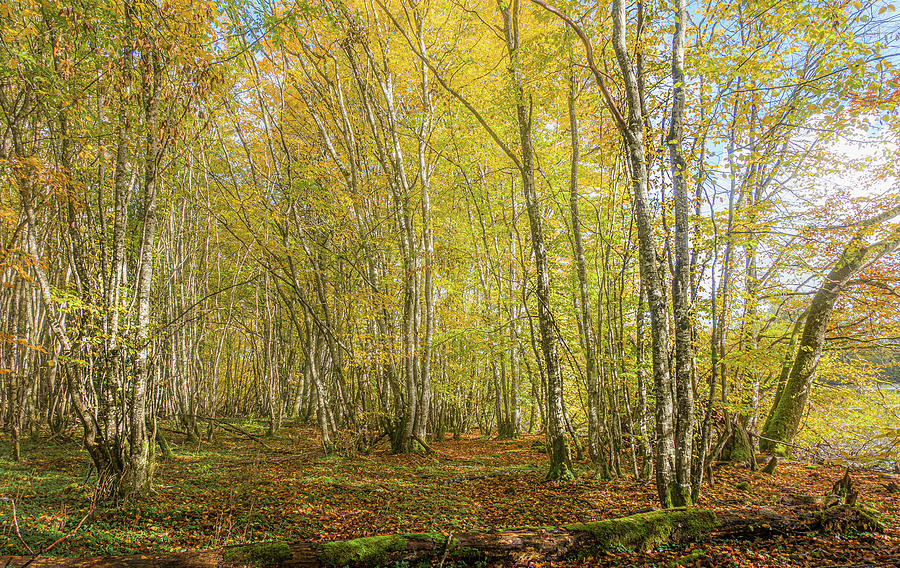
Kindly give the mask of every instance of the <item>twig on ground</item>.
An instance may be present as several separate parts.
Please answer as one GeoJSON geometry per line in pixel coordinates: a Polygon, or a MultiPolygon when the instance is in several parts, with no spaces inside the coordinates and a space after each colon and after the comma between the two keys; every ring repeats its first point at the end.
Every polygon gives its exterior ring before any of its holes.
{"type": "Polygon", "coordinates": [[[17,536],[21,542],[23,544],[30,554],[34,554],[34,551],[24,539],[21,534],[17,518],[16,499],[9,497],[0,497],[0,500],[7,501],[11,503],[12,513],[13,522],[15,530],[17,536]]]}
{"type": "Polygon", "coordinates": [[[26,568],[42,555],[48,552],[60,543],[66,540],[79,530],[86,520],[93,512],[96,506],[96,502],[92,502],[91,508],[88,511],[75,527],[69,532],[65,534],[48,546],[42,549],[38,553],[33,553],[33,557],[20,568],[26,568]]]}
{"type": "Polygon", "coordinates": [[[263,440],[257,436],[223,420],[211,417],[195,416],[195,418],[208,421],[212,424],[216,424],[225,429],[244,436],[261,445],[266,449],[275,453],[287,454],[291,452],[272,447],[263,440]]]}
{"type": "Polygon", "coordinates": [[[430,447],[419,435],[414,433],[413,438],[421,444],[428,454],[436,454],[435,450],[430,447]]]}
{"type": "Polygon", "coordinates": [[[98,482],[91,500],[90,508],[73,529],[59,538],[48,546],[35,553],[29,548],[33,555],[21,568],[26,568],[42,555],[48,552],[62,542],[68,539],[79,530],[88,518],[95,510],[101,495],[101,478],[98,478],[98,482]]]}
{"type": "Polygon", "coordinates": [[[450,532],[447,538],[442,557],[439,564],[439,568],[443,568],[446,559],[450,549],[452,545],[453,534],[454,533],[450,532]]]}

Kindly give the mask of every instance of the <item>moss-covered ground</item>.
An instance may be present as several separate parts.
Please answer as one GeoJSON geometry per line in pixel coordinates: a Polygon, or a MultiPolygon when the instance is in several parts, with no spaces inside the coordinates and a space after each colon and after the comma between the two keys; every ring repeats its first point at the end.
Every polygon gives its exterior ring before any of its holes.
{"type": "MultiPolygon", "coordinates": [[[[212,548],[265,541],[326,541],[402,533],[454,533],[521,526],[561,526],[610,519],[654,508],[654,486],[626,477],[609,481],[595,479],[587,463],[576,464],[577,479],[546,483],[547,456],[532,447],[536,435],[513,441],[488,440],[474,435],[432,444],[437,454],[390,455],[384,441],[368,456],[346,453],[324,456],[313,429],[286,427],[265,440],[266,447],[244,436],[217,431],[212,441],[189,442],[175,434],[169,434],[174,456],[158,463],[152,497],[142,502],[100,505],[77,532],[53,549],[51,555],[98,555],[163,552],[212,548]]],[[[690,555],[701,566],[814,566],[875,554],[883,548],[900,549],[900,495],[888,492],[886,479],[876,473],[854,473],[861,502],[877,512],[887,532],[850,539],[816,535],[780,542],[700,544],[702,555],[693,548],[651,547],[653,552],[633,552],[642,547],[625,540],[610,549],[570,561],[584,566],[605,565],[666,566],[690,555]]],[[[24,441],[22,462],[11,462],[7,439],[0,440],[0,497],[16,499],[21,537],[37,550],[72,530],[87,510],[94,479],[88,476],[88,459],[74,436],[47,441],[45,437],[24,441]]],[[[843,473],[842,468],[780,462],[773,476],[738,466],[717,467],[715,487],[705,487],[699,506],[716,510],[757,506],[776,507],[792,494],[822,496],[843,473]]],[[[10,502],[0,500],[0,554],[26,554],[13,528],[10,502]]],[[[263,437],[265,423],[242,422],[241,428],[263,437]]],[[[372,541],[372,547],[398,545],[390,541],[372,541]]],[[[334,550],[335,554],[359,552],[334,550]]]]}

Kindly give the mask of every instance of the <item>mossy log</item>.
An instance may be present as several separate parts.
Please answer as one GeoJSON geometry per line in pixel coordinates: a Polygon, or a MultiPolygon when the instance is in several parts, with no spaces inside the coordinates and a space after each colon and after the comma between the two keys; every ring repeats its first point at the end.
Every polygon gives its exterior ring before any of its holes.
{"type": "Polygon", "coordinates": [[[40,558],[0,556],[0,567],[17,568],[92,568],[318,568],[348,566],[369,567],[389,565],[394,562],[422,563],[492,561],[518,564],[562,558],[580,550],[646,550],[663,544],[722,538],[741,538],[812,531],[881,530],[878,520],[861,509],[844,505],[821,511],[797,508],[777,512],[764,510],[740,510],[720,512],[693,508],[645,512],[621,518],[553,527],[524,527],[497,531],[475,532],[446,535],[439,533],[397,534],[328,542],[260,543],[209,551],[166,554],[77,558],[40,558]]]}
{"type": "Polygon", "coordinates": [[[721,512],[717,514],[717,525],[705,533],[704,537],[712,539],[761,537],[792,534],[815,531],[822,531],[842,533],[850,531],[861,532],[880,532],[884,528],[875,514],[861,507],[849,505],[837,505],[825,509],[805,508],[792,508],[787,511],[783,510],[758,509],[752,512],[741,510],[721,512]]]}

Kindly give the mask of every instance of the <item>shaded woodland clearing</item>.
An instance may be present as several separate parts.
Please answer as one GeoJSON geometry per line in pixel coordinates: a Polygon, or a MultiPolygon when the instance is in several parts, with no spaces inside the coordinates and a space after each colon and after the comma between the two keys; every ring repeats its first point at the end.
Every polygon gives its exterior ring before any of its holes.
{"type": "MultiPolygon", "coordinates": [[[[289,426],[273,437],[262,438],[270,449],[244,436],[217,431],[213,442],[173,443],[174,457],[161,462],[151,499],[98,507],[82,528],[48,554],[81,556],[201,550],[254,541],[329,541],[393,533],[438,532],[446,534],[521,526],[559,525],[614,518],[655,508],[653,486],[624,478],[604,482],[583,476],[573,481],[544,483],[546,456],[534,447],[539,438],[531,435],[512,441],[489,440],[470,435],[433,444],[436,454],[391,455],[383,442],[369,455],[322,455],[318,437],[312,429],[289,426]]],[[[900,546],[900,495],[887,491],[888,480],[878,473],[853,472],[861,503],[877,511],[886,528],[884,534],[839,536],[824,534],[790,538],[675,546],[639,554],[621,550],[568,561],[572,565],[663,565],[702,549],[695,559],[709,558],[714,566],[808,566],[862,563],[870,558],[883,567],[885,555],[900,546]]],[[[23,462],[0,461],[0,493],[16,497],[21,535],[36,551],[70,531],[87,510],[92,481],[84,482],[88,463],[77,442],[57,440],[35,448],[26,443],[23,462]]],[[[699,506],[718,510],[761,507],[777,508],[799,495],[824,496],[843,473],[843,468],[791,462],[780,464],[772,475],[751,471],[743,465],[716,467],[716,484],[705,489],[699,506]]],[[[0,554],[27,554],[6,515],[3,522],[0,554]]],[[[245,422],[241,426],[248,431],[262,433],[261,427],[245,422]]],[[[580,463],[577,471],[585,475],[590,464],[580,463]]]]}

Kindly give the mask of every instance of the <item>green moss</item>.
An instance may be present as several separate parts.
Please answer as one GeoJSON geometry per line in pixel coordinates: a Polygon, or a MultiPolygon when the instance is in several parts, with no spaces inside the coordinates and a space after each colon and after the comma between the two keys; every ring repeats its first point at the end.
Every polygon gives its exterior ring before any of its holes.
{"type": "Polygon", "coordinates": [[[697,549],[687,555],[682,557],[677,560],[668,563],[668,568],[675,568],[682,566],[694,565],[696,561],[706,558],[706,552],[702,549],[697,549]]]}
{"type": "Polygon", "coordinates": [[[474,562],[483,559],[484,557],[483,553],[478,549],[473,547],[461,547],[452,549],[447,556],[455,560],[460,560],[466,562],[474,562]]]}
{"type": "Polygon", "coordinates": [[[447,538],[444,534],[437,532],[429,532],[425,533],[403,533],[398,536],[400,536],[408,541],[412,540],[417,541],[430,541],[439,546],[443,546],[446,544],[447,538]]]}
{"type": "Polygon", "coordinates": [[[604,550],[611,550],[624,548],[634,550],[644,550],[661,544],[669,540],[677,531],[681,536],[691,539],[699,537],[704,531],[715,527],[717,523],[714,511],[688,508],[654,511],[617,519],[612,519],[588,523],[578,523],[564,526],[565,530],[589,532],[595,540],[595,545],[604,550]]]}
{"type": "Polygon", "coordinates": [[[856,509],[867,525],[866,529],[869,531],[879,532],[884,531],[884,525],[881,520],[879,513],[874,509],[861,505],[856,505],[856,509]]]}
{"type": "Polygon", "coordinates": [[[569,481],[575,479],[575,475],[566,463],[559,463],[552,466],[546,477],[546,481],[569,481]]]}
{"type": "Polygon", "coordinates": [[[829,532],[845,533],[858,531],[867,532],[880,532],[884,530],[884,526],[875,510],[859,505],[850,506],[845,505],[837,505],[816,513],[816,517],[822,529],[829,532]]]}
{"type": "Polygon", "coordinates": [[[690,486],[681,486],[674,480],[668,485],[669,495],[673,505],[677,507],[689,507],[693,505],[691,495],[691,490],[690,486]]]}
{"type": "Polygon", "coordinates": [[[736,483],[735,488],[739,490],[748,490],[752,487],[748,481],[741,481],[741,482],[736,483]]]}
{"type": "Polygon", "coordinates": [[[281,562],[291,558],[291,552],[287,543],[279,541],[273,541],[232,547],[224,550],[223,555],[225,560],[230,563],[253,566],[259,568],[263,568],[280,565],[281,562]]]}
{"type": "Polygon", "coordinates": [[[376,565],[384,561],[387,555],[392,552],[405,551],[408,539],[401,535],[387,535],[381,536],[365,537],[351,540],[330,542],[324,544],[318,556],[319,560],[326,565],[337,567],[360,563],[376,565]]]}
{"type": "Polygon", "coordinates": [[[747,461],[751,459],[751,452],[749,446],[742,444],[735,444],[730,453],[729,457],[732,462],[740,462],[747,461]]]}

